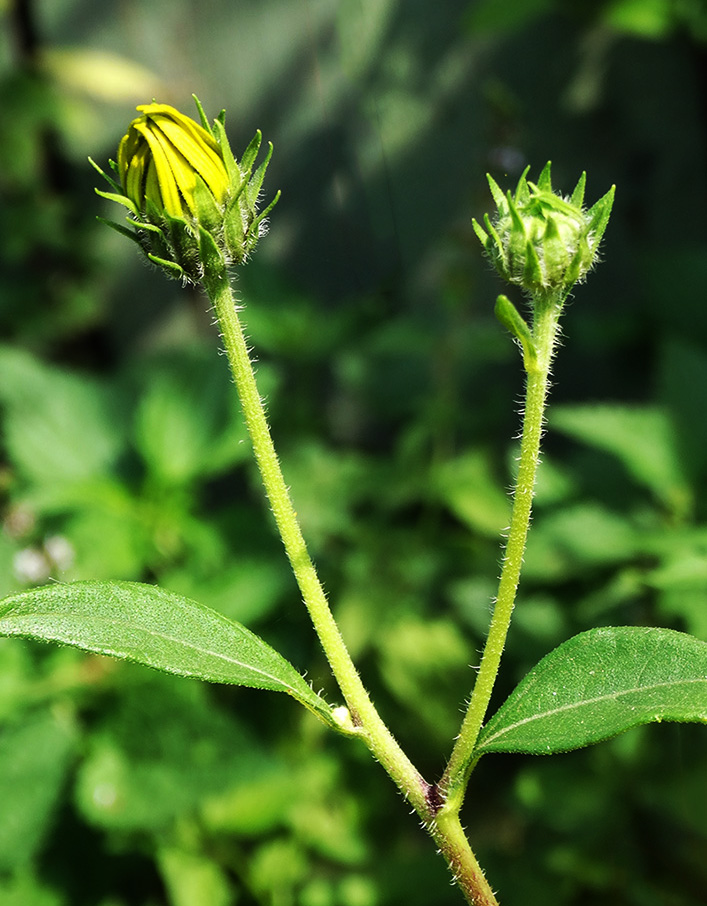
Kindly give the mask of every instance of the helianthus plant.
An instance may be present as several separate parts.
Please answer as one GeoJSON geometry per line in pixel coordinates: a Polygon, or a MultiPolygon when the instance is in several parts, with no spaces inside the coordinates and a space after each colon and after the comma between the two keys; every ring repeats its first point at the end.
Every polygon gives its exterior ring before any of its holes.
{"type": "Polygon", "coordinates": [[[636,725],[659,720],[707,721],[707,644],[671,630],[606,626],[573,637],[542,659],[489,720],[487,713],[514,607],[529,526],[550,375],[565,301],[596,263],[613,202],[613,188],[589,209],[584,208],[585,175],[567,199],[553,190],[549,163],[534,184],[524,171],[514,193],[505,193],[488,177],[497,213],[473,225],[486,253],[503,279],[526,296],[527,320],[505,294],[497,297],[496,314],[518,344],[527,378],[519,464],[501,574],[483,654],[461,727],[441,777],[425,779],[381,718],[351,658],[309,554],[271,436],[232,287],[232,271],[252,254],[278,196],[260,211],[259,200],[272,146],[256,168],[262,138],[258,132],[239,159],[231,152],[223,113],[210,125],[198,100],[199,123],[166,104],[142,105],[121,142],[111,176],[94,164],[111,188],[98,194],[127,208],[127,221],[110,225],[135,242],[150,261],[171,276],[203,287],[213,307],[267,498],[304,602],[343,699],[332,705],[319,696],[289,662],[247,628],[194,601],[148,584],[121,582],[83,582],[46,586],[0,601],[0,634],[59,642],[152,666],[166,672],[287,693],[333,730],[368,748],[409,802],[446,861],[463,896],[473,906],[497,906],[498,901],[475,856],[459,819],[472,771],[482,756],[496,752],[550,754],[589,745],[636,725]]]}

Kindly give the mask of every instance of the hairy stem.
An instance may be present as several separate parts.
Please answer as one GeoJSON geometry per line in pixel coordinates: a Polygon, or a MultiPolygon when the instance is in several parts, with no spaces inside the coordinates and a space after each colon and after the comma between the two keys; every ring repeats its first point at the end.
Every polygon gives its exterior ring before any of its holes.
{"type": "Polygon", "coordinates": [[[224,270],[205,275],[204,285],[214,307],[231,370],[240,399],[255,456],[278,529],[302,596],[330,666],[342,692],[357,732],[414,808],[448,864],[457,884],[471,906],[498,906],[456,815],[446,812],[441,806],[438,789],[427,783],[402,750],[374,706],[352,661],[334,618],[304,541],[273,443],[262,400],[258,391],[250,355],[228,277],[224,270]]]}
{"type": "Polygon", "coordinates": [[[461,825],[458,815],[442,809],[438,814],[433,826],[427,828],[448,864],[456,883],[471,906],[500,906],[481,869],[471,848],[467,837],[461,825]]]}
{"type": "Polygon", "coordinates": [[[540,447],[551,365],[557,337],[561,300],[552,298],[536,301],[533,338],[538,357],[528,367],[525,406],[519,464],[510,523],[497,596],[478,674],[462,726],[440,785],[445,795],[445,810],[458,814],[473,765],[473,751],[486,714],[498,671],[516,597],[529,526],[540,447]]]}
{"type": "Polygon", "coordinates": [[[228,277],[225,271],[205,277],[204,284],[215,310],[233,377],[237,388],[256,459],[277,526],[302,596],[328,661],[346,702],[354,725],[386,770],[418,811],[428,809],[425,796],[428,785],[403,752],[380,717],[363,685],[346,647],[305,544],[288,489],[285,483],[272,439],[263,404],[258,391],[247,345],[228,277]]]}

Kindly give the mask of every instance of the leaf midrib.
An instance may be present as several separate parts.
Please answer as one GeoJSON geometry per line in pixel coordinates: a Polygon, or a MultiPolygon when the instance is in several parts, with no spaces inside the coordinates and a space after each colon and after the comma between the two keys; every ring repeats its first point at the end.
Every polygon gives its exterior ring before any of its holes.
{"type": "Polygon", "coordinates": [[[488,737],[479,743],[479,749],[485,748],[489,742],[501,738],[506,734],[526,724],[562,713],[612,699],[618,700],[622,697],[636,693],[650,691],[664,687],[686,685],[697,683],[707,683],[707,677],[675,680],[666,682],[655,683],[649,686],[641,686],[610,693],[573,703],[569,703],[550,710],[524,718],[506,726],[498,732],[488,737]]]}
{"type": "MultiPolygon", "coordinates": [[[[197,645],[155,630],[149,630],[142,627],[137,627],[140,632],[175,643],[181,646],[212,657],[221,659],[227,663],[239,666],[275,681],[280,685],[301,696],[301,691],[275,676],[264,671],[225,655],[214,652],[197,645]]],[[[136,630],[135,625],[125,620],[101,618],[92,615],[88,622],[95,624],[112,625],[119,625],[136,630]]],[[[42,611],[40,616],[50,618],[56,615],[65,620],[67,615],[59,611],[42,611]]],[[[71,642],[65,642],[74,647],[85,647],[79,644],[71,642]]],[[[6,618],[0,617],[0,629],[6,618]]],[[[32,619],[31,615],[24,614],[23,618],[32,619]]],[[[235,624],[225,622],[229,628],[235,624]]],[[[316,692],[311,694],[316,697],[316,692]]],[[[106,652],[111,650],[106,648],[106,652]]]]}

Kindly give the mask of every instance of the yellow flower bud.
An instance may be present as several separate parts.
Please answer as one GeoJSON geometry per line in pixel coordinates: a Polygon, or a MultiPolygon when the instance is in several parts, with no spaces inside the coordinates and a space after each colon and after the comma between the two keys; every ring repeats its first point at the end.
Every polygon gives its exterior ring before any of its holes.
{"type": "Polygon", "coordinates": [[[224,112],[210,125],[199,102],[195,97],[201,125],[169,105],[155,103],[138,106],[140,116],[132,121],[118,148],[117,162],[109,162],[119,181],[115,180],[92,161],[93,166],[110,185],[111,192],[96,190],[98,194],[128,208],[128,227],[105,220],[109,225],[136,242],[149,259],[175,277],[196,283],[203,279],[207,272],[221,271],[229,265],[244,263],[264,231],[265,219],[279,198],[279,192],[263,212],[258,212],[258,200],[272,151],[271,144],[262,163],[254,170],[262,139],[258,131],[238,161],[234,156],[225,131],[224,112]]]}
{"type": "Polygon", "coordinates": [[[224,202],[229,186],[229,176],[218,144],[204,128],[169,105],[153,103],[136,108],[143,114],[132,122],[118,149],[118,171],[124,192],[142,214],[147,212],[148,202],[157,213],[165,213],[174,218],[198,216],[195,196],[197,176],[202,179],[219,205],[224,202]]]}

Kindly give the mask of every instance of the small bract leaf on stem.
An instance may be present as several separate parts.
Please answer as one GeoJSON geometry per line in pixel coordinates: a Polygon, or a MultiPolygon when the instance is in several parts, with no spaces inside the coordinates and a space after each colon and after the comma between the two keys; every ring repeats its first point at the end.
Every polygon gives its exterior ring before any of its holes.
{"type": "Polygon", "coordinates": [[[155,103],[137,106],[141,115],[132,121],[118,148],[117,162],[109,162],[118,179],[113,179],[91,160],[92,165],[110,184],[112,192],[96,190],[99,195],[121,204],[129,210],[128,227],[106,221],[121,233],[136,241],[151,261],[161,266],[170,275],[192,282],[200,282],[206,269],[244,263],[255,247],[262,232],[264,219],[278,200],[279,193],[263,212],[258,212],[258,198],[272,150],[271,144],[263,163],[253,172],[263,137],[257,132],[238,163],[231,149],[224,127],[224,111],[210,126],[199,101],[195,98],[201,125],[170,105],[155,103]],[[203,251],[206,246],[210,253],[204,261],[203,251]],[[204,231],[212,241],[205,243],[204,231]]]}

